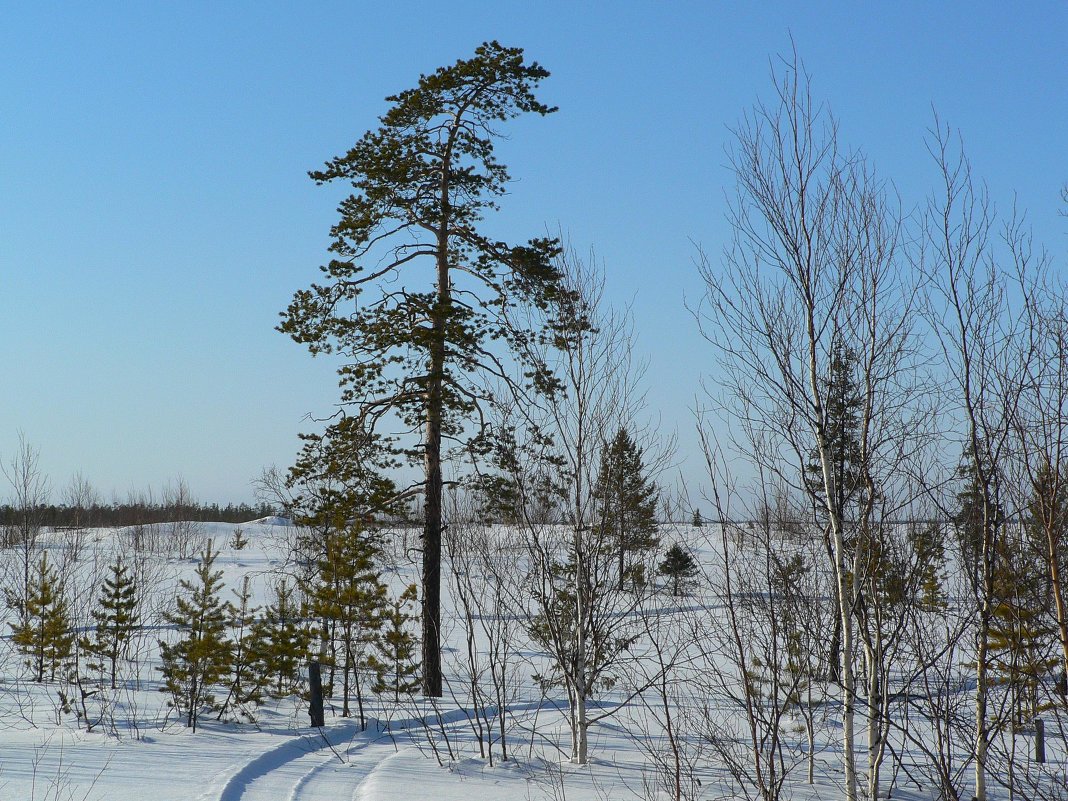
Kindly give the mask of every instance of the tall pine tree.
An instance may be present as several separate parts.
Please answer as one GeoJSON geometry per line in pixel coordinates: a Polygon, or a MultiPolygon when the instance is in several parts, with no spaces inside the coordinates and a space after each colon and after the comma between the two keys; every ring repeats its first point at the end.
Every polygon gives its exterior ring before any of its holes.
{"type": "MultiPolygon", "coordinates": [[[[278,328],[316,353],[338,353],[349,360],[339,371],[343,403],[355,407],[347,421],[328,429],[327,437],[351,436],[419,464],[423,471],[422,664],[425,694],[441,696],[440,635],[440,587],[444,442],[471,434],[476,440],[482,431],[465,431],[477,407],[488,399],[483,375],[506,379],[497,345],[505,344],[521,362],[534,332],[516,327],[513,307],[530,304],[543,307],[560,285],[552,260],[559,250],[557,240],[540,238],[518,246],[492,239],[479,230],[486,214],[494,211],[509,182],[508,169],[494,158],[494,145],[500,124],[525,113],[544,115],[556,110],[538,101],[534,92],[549,72],[535,62],[525,63],[522,50],[487,41],[476,49],[474,56],[420,77],[417,87],[387,98],[392,105],[376,130],[368,131],[349,151],[310,175],[317,183],[345,182],[355,191],[339,205],[340,220],[332,227],[334,259],[322,269],[323,281],[296,293],[278,328]],[[422,431],[416,443],[403,444],[374,432],[398,418],[406,431],[422,431]],[[411,272],[423,262],[431,268],[431,280],[421,285],[411,272]]],[[[525,371],[535,388],[546,386],[543,365],[530,363],[525,371]]]]}

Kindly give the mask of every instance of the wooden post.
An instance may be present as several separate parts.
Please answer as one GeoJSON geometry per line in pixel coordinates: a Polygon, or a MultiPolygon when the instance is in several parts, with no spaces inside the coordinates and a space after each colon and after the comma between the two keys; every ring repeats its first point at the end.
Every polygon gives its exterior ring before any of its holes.
{"type": "Polygon", "coordinates": [[[1035,718],[1034,722],[1035,726],[1035,758],[1037,763],[1044,764],[1046,760],[1045,753],[1044,730],[1044,722],[1042,718],[1035,718]]]}
{"type": "Polygon", "coordinates": [[[310,726],[320,728],[325,725],[321,672],[321,667],[319,661],[312,661],[308,663],[309,673],[310,707],[309,706],[310,726]]]}

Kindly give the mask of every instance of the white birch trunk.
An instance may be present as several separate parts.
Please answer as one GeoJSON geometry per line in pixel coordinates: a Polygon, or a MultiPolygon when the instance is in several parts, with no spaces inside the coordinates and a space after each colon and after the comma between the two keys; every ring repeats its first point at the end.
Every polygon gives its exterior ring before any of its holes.
{"type": "Polygon", "coordinates": [[[867,669],[867,711],[868,721],[867,742],[868,750],[867,795],[870,800],[879,798],[881,779],[880,772],[883,755],[882,690],[881,666],[882,662],[882,648],[881,633],[877,629],[874,636],[874,643],[865,646],[867,669]]]}
{"type": "MultiPolygon", "coordinates": [[[[586,607],[581,576],[582,564],[581,551],[577,550],[576,605],[576,642],[575,685],[572,714],[572,750],[571,761],[576,764],[586,764],[588,751],[587,738],[588,721],[586,704],[587,688],[586,641],[584,620],[586,607]]],[[[581,538],[580,532],[576,531],[576,542],[581,538]]]]}
{"type": "MultiPolygon", "coordinates": [[[[833,500],[836,496],[832,466],[822,432],[817,432],[817,445],[823,476],[825,499],[831,529],[838,612],[841,623],[841,673],[842,695],[843,760],[845,801],[857,801],[857,783],[855,757],[855,678],[853,668],[853,600],[855,596],[856,569],[851,583],[847,574],[845,546],[841,510],[836,508],[833,500]]],[[[816,339],[812,334],[810,325],[809,381],[813,399],[818,409],[820,402],[819,376],[815,354],[816,339]]]]}
{"type": "MultiPolygon", "coordinates": [[[[842,677],[843,699],[843,765],[846,801],[857,801],[857,786],[855,756],[855,734],[854,730],[855,710],[855,680],[852,663],[853,643],[853,631],[851,610],[849,603],[844,603],[841,610],[842,624],[842,677]]],[[[845,584],[843,576],[839,584],[845,584]]]]}
{"type": "Polygon", "coordinates": [[[987,622],[983,620],[980,624],[980,630],[978,634],[976,686],[975,704],[976,716],[975,750],[974,771],[975,801],[987,801],[986,778],[986,770],[988,743],[987,708],[987,680],[988,642],[987,622]]]}

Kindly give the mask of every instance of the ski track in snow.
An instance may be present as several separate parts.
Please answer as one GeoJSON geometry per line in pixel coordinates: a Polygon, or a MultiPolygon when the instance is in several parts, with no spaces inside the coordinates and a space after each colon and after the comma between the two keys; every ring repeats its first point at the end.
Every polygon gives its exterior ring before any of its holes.
{"type": "Polygon", "coordinates": [[[326,738],[320,735],[293,736],[246,762],[235,765],[233,772],[204,792],[200,801],[316,801],[328,799],[336,801],[350,797],[353,788],[387,752],[372,741],[361,737],[358,727],[354,724],[334,726],[326,731],[326,738]],[[344,764],[338,757],[338,753],[345,757],[344,764]]]}
{"type": "MultiPolygon", "coordinates": [[[[293,736],[246,762],[233,764],[232,771],[212,783],[200,796],[200,801],[375,801],[373,779],[385,763],[412,748],[397,744],[388,732],[361,732],[357,724],[353,722],[324,729],[326,738],[320,735],[293,736]]],[[[441,715],[441,722],[447,730],[467,723],[463,709],[441,715]]],[[[391,723],[397,733],[418,724],[413,718],[391,723]]]]}
{"type": "MultiPolygon", "coordinates": [[[[366,741],[346,752],[346,760],[344,764],[331,753],[327,761],[321,761],[299,778],[288,797],[288,801],[339,801],[346,798],[355,798],[358,789],[380,764],[394,753],[392,747],[385,749],[381,743],[366,741]]],[[[250,797],[242,795],[242,801],[246,801],[250,797]]]]}
{"type": "Polygon", "coordinates": [[[387,763],[405,753],[408,749],[407,747],[389,754],[388,754],[371,767],[367,774],[363,777],[353,792],[352,797],[352,801],[376,801],[374,792],[376,778],[386,767],[387,763]]]}

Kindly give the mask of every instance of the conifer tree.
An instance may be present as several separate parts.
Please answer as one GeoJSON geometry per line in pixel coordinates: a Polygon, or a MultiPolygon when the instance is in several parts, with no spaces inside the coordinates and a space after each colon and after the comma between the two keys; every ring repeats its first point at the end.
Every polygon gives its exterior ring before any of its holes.
{"type": "Polygon", "coordinates": [[[382,618],[382,629],[374,641],[375,653],[367,658],[366,664],[376,674],[371,691],[377,694],[390,693],[396,703],[402,696],[414,693],[420,686],[416,656],[418,641],[406,624],[418,617],[406,610],[418,599],[417,588],[414,584],[408,586],[396,599],[387,602],[382,618]]]}
{"type": "Polygon", "coordinates": [[[10,624],[13,630],[12,641],[26,658],[26,664],[32,669],[35,682],[43,682],[47,671],[50,680],[54,680],[58,671],[67,663],[71,656],[75,637],[71,629],[70,613],[62,584],[56,572],[48,564],[47,552],[42,554],[35,570],[31,572],[24,604],[18,622],[10,624]]]}
{"type": "Polygon", "coordinates": [[[342,679],[342,716],[351,715],[350,694],[355,691],[361,725],[365,724],[360,670],[364,665],[366,653],[382,624],[382,611],[386,590],[375,564],[378,548],[373,538],[357,524],[329,536],[325,551],[318,563],[315,582],[307,591],[312,613],[327,624],[322,635],[330,648],[336,668],[340,670],[342,679]]]}
{"type": "Polygon", "coordinates": [[[953,518],[961,556],[966,572],[975,590],[980,590],[984,569],[982,562],[984,527],[996,533],[995,541],[1000,540],[1006,517],[999,502],[987,500],[987,495],[976,473],[973,457],[964,455],[958,473],[964,484],[957,496],[957,508],[953,518]]]}
{"type": "Polygon", "coordinates": [[[658,567],[658,572],[670,580],[672,589],[671,594],[676,597],[680,595],[686,583],[697,575],[699,571],[696,561],[692,555],[678,543],[671,546],[665,554],[665,558],[658,567]]]}
{"type": "Polygon", "coordinates": [[[645,473],[642,450],[632,438],[626,428],[621,428],[602,454],[594,495],[599,505],[601,533],[615,550],[618,560],[618,587],[623,589],[628,579],[638,586],[644,579],[640,565],[628,562],[628,555],[649,552],[659,544],[655,514],[659,491],[645,473]]]}
{"type": "Polygon", "coordinates": [[[1028,549],[1036,557],[1036,568],[1046,574],[1047,594],[1053,596],[1058,589],[1055,585],[1065,573],[1068,566],[1068,485],[1065,481],[1065,465],[1054,466],[1045,461],[1038,467],[1031,482],[1031,495],[1027,505],[1028,517],[1025,527],[1028,549]]]}
{"type": "Polygon", "coordinates": [[[998,543],[994,574],[994,603],[990,631],[989,650],[991,671],[1009,686],[1015,723],[1024,723],[1042,710],[1038,698],[1038,689],[1044,677],[1052,674],[1060,661],[1049,650],[1049,644],[1056,638],[1056,629],[1049,614],[1046,574],[1035,566],[1041,563],[1042,555],[1035,552],[1034,543],[1028,539],[1014,541],[1004,538],[998,543]]]}
{"type": "Polygon", "coordinates": [[[176,599],[174,609],[164,614],[165,621],[177,628],[179,636],[175,643],[159,642],[164,684],[160,690],[171,693],[171,705],[186,718],[186,725],[195,731],[201,710],[216,708],[212,691],[230,672],[233,655],[233,644],[226,634],[233,615],[232,604],[221,599],[222,571],[213,569],[217,555],[210,540],[198,563],[195,580],[183,579],[179,582],[182,593],[176,599]]]}
{"type": "MultiPolygon", "coordinates": [[[[824,441],[825,459],[821,458],[818,448],[814,448],[803,474],[805,486],[814,503],[815,516],[824,524],[824,543],[830,564],[835,561],[828,523],[832,517],[840,521],[856,517],[855,508],[864,502],[862,458],[860,439],[860,417],[862,401],[854,371],[857,361],[856,353],[837,336],[832,344],[824,390],[826,407],[824,441]],[[828,476],[824,476],[824,463],[829,467],[828,476]]],[[[828,651],[828,658],[832,679],[839,681],[842,659],[841,647],[843,622],[840,614],[835,616],[828,651]]],[[[854,532],[843,531],[843,556],[847,562],[853,560],[858,545],[854,532]]]]}
{"type": "Polygon", "coordinates": [[[138,603],[138,587],[120,556],[109,568],[111,575],[104,580],[97,603],[92,615],[95,625],[92,636],[83,636],[79,642],[80,648],[91,657],[88,666],[91,670],[105,672],[109,677],[111,689],[116,689],[117,664],[126,653],[130,639],[139,624],[138,603]]]}
{"type": "Polygon", "coordinates": [[[698,528],[703,527],[704,521],[699,509],[694,509],[693,513],[692,522],[692,526],[698,528]]]}
{"type": "MultiPolygon", "coordinates": [[[[830,456],[831,471],[830,480],[832,496],[830,500],[832,506],[841,514],[861,495],[863,480],[861,465],[862,456],[859,439],[860,415],[862,403],[854,372],[857,360],[856,354],[840,340],[836,340],[832,347],[825,386],[827,429],[825,433],[825,446],[830,456]]],[[[811,460],[805,467],[805,480],[807,489],[819,505],[826,505],[826,488],[819,453],[813,452],[811,460]]]]}
{"type": "Polygon", "coordinates": [[[230,620],[232,651],[227,680],[228,688],[227,697],[220,706],[218,718],[222,718],[228,711],[232,710],[248,719],[253,720],[252,708],[263,701],[263,689],[267,679],[261,664],[260,644],[257,640],[255,627],[259,607],[252,605],[251,600],[250,578],[246,575],[239,591],[234,591],[238,603],[231,605],[232,616],[230,620]]]}
{"type": "MultiPolygon", "coordinates": [[[[476,407],[490,400],[482,377],[506,378],[498,346],[507,347],[526,367],[532,389],[546,388],[545,367],[524,357],[536,332],[515,326],[515,306],[543,307],[560,287],[552,259],[560,251],[556,239],[537,238],[518,246],[492,239],[479,231],[485,213],[494,211],[509,182],[508,169],[494,158],[494,145],[500,124],[525,113],[544,115],[556,110],[538,101],[534,92],[549,72],[535,62],[525,63],[522,50],[488,42],[478,46],[473,57],[420,77],[417,87],[387,98],[392,104],[377,130],[368,131],[349,151],[310,175],[319,184],[335,181],[351,184],[354,192],[339,205],[340,221],[332,228],[334,259],[322,269],[323,281],[296,293],[278,329],[314,352],[336,352],[350,360],[339,369],[343,403],[353,406],[355,412],[327,432],[328,438],[352,436],[423,468],[422,662],[425,694],[440,697],[440,587],[444,442],[462,437],[476,407]],[[422,430],[416,444],[374,435],[387,421],[400,419],[405,431],[422,430]],[[410,280],[412,270],[426,262],[433,278],[420,288],[410,280]]],[[[475,426],[474,440],[484,433],[475,426]]]]}
{"type": "Polygon", "coordinates": [[[300,666],[307,660],[312,635],[304,621],[304,610],[294,597],[294,591],[284,579],[273,586],[274,600],[265,610],[262,618],[254,623],[253,634],[255,661],[265,680],[265,688],[271,697],[280,698],[297,691],[300,666]]]}
{"type": "Polygon", "coordinates": [[[1058,685],[1061,697],[1068,697],[1068,611],[1066,580],[1068,573],[1068,487],[1065,461],[1053,454],[1054,458],[1042,457],[1037,468],[1029,471],[1031,494],[1028,505],[1027,537],[1036,553],[1042,557],[1042,569],[1046,575],[1047,593],[1052,603],[1052,613],[1061,650],[1061,679],[1058,685]]]}
{"type": "Polygon", "coordinates": [[[237,527],[234,529],[229,545],[235,550],[243,550],[249,543],[249,539],[245,534],[243,527],[237,527]]]}
{"type": "Polygon", "coordinates": [[[947,599],[943,586],[946,558],[943,543],[943,530],[936,522],[910,531],[909,538],[919,576],[920,606],[927,611],[935,611],[946,607],[947,599]]]}
{"type": "Polygon", "coordinates": [[[995,681],[1008,686],[1012,704],[1013,724],[1025,724],[1047,707],[1040,699],[1039,690],[1045,677],[1053,676],[1059,664],[1059,660],[1048,647],[1055,637],[1055,630],[1042,611],[1010,600],[1002,600],[994,607],[989,646],[991,672],[996,676],[995,681]]]}

